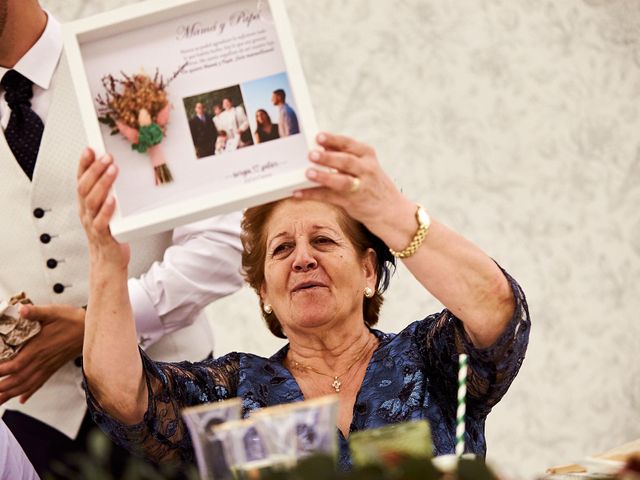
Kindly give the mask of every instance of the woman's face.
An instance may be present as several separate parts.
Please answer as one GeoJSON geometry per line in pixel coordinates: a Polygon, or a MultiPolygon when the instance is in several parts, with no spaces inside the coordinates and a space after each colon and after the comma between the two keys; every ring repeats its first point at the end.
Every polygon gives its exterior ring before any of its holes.
{"type": "Polygon", "coordinates": [[[293,331],[302,332],[318,327],[327,328],[347,322],[363,323],[363,291],[365,287],[375,288],[375,254],[371,249],[361,258],[339,224],[339,210],[325,203],[290,199],[281,202],[274,210],[265,227],[266,237],[265,279],[261,291],[263,302],[272,305],[286,335],[293,331]]]}
{"type": "Polygon", "coordinates": [[[264,113],[261,111],[257,111],[256,114],[256,120],[258,124],[264,124],[266,119],[264,113]]]}

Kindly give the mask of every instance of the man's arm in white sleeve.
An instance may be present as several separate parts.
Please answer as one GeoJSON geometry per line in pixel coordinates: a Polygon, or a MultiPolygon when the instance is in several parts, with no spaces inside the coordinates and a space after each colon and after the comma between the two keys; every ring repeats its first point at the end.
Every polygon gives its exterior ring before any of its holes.
{"type": "Polygon", "coordinates": [[[128,285],[139,338],[145,338],[145,348],[159,340],[162,336],[193,323],[196,315],[211,302],[237,291],[244,283],[240,272],[242,247],[240,240],[240,230],[241,212],[235,212],[176,228],[173,234],[173,245],[166,250],[162,262],[155,262],[146,273],[139,278],[130,278],[128,285]]]}

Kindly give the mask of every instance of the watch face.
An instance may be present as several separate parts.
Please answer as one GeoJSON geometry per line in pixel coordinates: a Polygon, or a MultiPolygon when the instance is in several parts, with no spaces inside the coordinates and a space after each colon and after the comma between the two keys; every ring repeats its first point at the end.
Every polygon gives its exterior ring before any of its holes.
{"type": "Polygon", "coordinates": [[[420,206],[419,206],[416,214],[417,218],[418,221],[421,226],[429,226],[430,224],[430,218],[426,211],[420,206]]]}

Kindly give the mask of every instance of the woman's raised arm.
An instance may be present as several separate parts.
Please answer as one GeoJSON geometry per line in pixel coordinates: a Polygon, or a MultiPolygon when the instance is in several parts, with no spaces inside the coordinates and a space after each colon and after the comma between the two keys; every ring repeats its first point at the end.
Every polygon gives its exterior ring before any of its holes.
{"type": "MultiPolygon", "coordinates": [[[[405,264],[420,283],[462,322],[475,346],[484,347],[491,345],[502,333],[514,313],[515,301],[509,283],[495,262],[478,247],[431,217],[430,224],[423,242],[412,255],[404,259],[405,264]]],[[[326,201],[344,208],[348,214],[365,225],[392,249],[399,252],[405,249],[413,240],[419,227],[417,216],[418,205],[404,196],[380,166],[374,150],[369,146],[344,136],[322,133],[316,138],[323,150],[311,151],[309,159],[319,166],[333,169],[312,168],[307,171],[308,178],[317,183],[319,187],[299,191],[294,195],[300,198],[326,201]]]]}
{"type": "Polygon", "coordinates": [[[124,423],[132,424],[141,421],[147,408],[147,388],[143,378],[142,363],[138,348],[135,324],[128,293],[128,267],[130,252],[128,245],[121,245],[110,235],[109,222],[115,210],[115,200],[109,193],[119,171],[110,155],[105,155],[97,160],[92,150],[86,149],[81,156],[77,176],[77,188],[80,219],[87,235],[90,258],[90,290],[85,322],[83,350],[83,369],[90,391],[105,411],[124,423]]]}

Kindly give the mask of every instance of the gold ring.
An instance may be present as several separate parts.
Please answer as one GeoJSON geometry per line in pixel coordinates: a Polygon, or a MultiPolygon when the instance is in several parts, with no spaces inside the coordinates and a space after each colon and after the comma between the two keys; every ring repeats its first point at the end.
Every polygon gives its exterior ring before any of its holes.
{"type": "Polygon", "coordinates": [[[349,193],[354,193],[358,191],[360,187],[361,182],[359,178],[357,177],[352,177],[351,185],[349,191],[349,193]]]}

